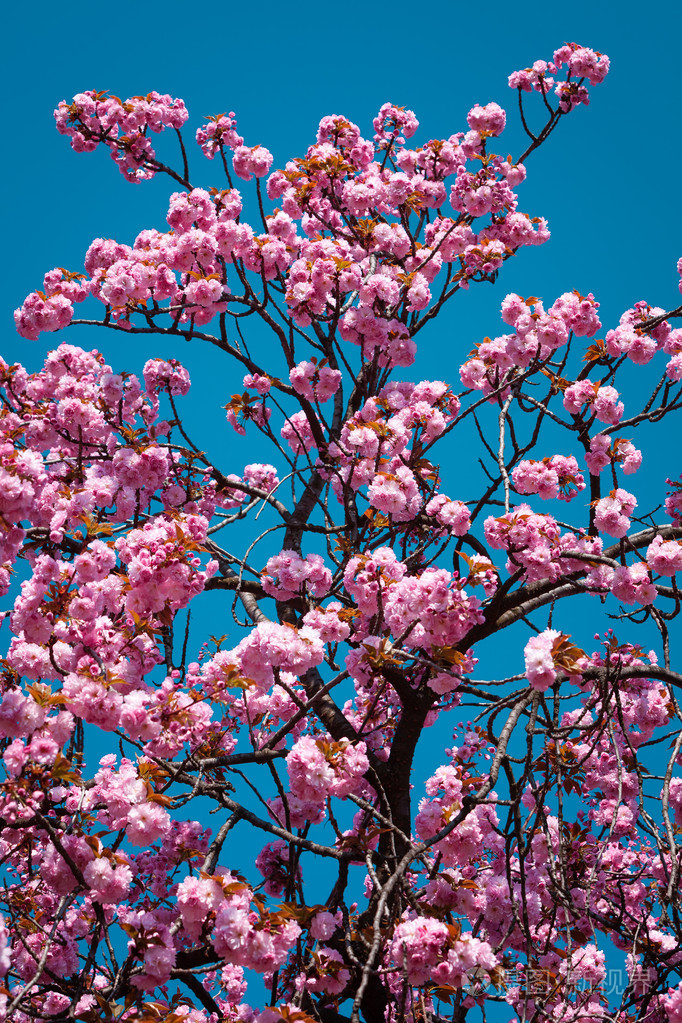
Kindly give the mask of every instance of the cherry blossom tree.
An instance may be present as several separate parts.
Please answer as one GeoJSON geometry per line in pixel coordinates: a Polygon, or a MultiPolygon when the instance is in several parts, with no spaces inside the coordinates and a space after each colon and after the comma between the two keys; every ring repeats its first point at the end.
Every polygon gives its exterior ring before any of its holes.
{"type": "Polygon", "coordinates": [[[275,171],[265,146],[244,144],[233,112],[208,119],[196,133],[199,164],[218,172],[217,188],[192,185],[183,101],[155,93],[126,100],[89,91],[57,106],[56,125],[79,153],[104,147],[132,183],[163,173],[173,179],[166,229],[144,228],[133,241],[93,240],[81,272],[54,268],[14,315],[26,342],[70,328],[37,373],[1,361],[0,582],[8,601],[2,683],[0,1017],[18,1022],[233,1023],[428,1023],[437,1019],[682,1021],[680,867],[682,733],[669,630],[681,607],[676,574],[682,570],[682,483],[659,477],[642,441],[670,444],[670,415],[682,407],[682,305],[638,301],[603,333],[594,295],[504,296],[500,325],[460,359],[459,379],[409,381],[422,330],[469,287],[496,280],[521,248],[548,242],[547,222],[517,208],[527,161],[608,74],[608,57],[572,43],[508,78],[529,141],[517,158],[498,156],[507,115],[495,101],[471,109],[465,131],[410,148],[419,124],[411,111],[385,103],[368,138],[342,116],[325,116],[307,153],[275,171]],[[210,457],[182,415],[190,374],[162,347],[172,339],[213,346],[222,364],[228,429],[252,439],[257,462],[210,457]],[[139,366],[124,368],[74,344],[81,324],[151,343],[139,366]],[[439,468],[449,442],[481,464],[479,475],[439,468]],[[193,638],[210,603],[220,606],[227,636],[193,638]],[[156,156],[155,135],[177,133],[180,169],[156,156]],[[572,638],[579,611],[599,626],[592,650],[572,638]],[[441,743],[440,766],[424,778],[417,751],[441,743]]]}

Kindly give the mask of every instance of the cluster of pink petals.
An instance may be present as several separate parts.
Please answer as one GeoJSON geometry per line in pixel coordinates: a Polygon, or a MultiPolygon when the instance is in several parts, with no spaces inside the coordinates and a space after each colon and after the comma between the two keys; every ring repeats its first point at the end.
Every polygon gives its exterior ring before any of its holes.
{"type": "Polygon", "coordinates": [[[244,180],[249,181],[254,177],[261,178],[267,174],[272,164],[273,156],[265,147],[259,145],[252,147],[240,145],[235,148],[233,155],[233,166],[236,174],[244,180]]]}
{"type": "Polygon", "coordinates": [[[619,565],[615,568],[609,582],[609,588],[614,597],[625,604],[631,605],[637,603],[644,606],[652,604],[657,597],[657,590],[651,580],[647,564],[637,562],[630,566],[619,565]]]}
{"type": "Polygon", "coordinates": [[[391,585],[384,599],[384,617],[394,636],[402,637],[407,647],[422,647],[426,649],[453,645],[459,642],[473,626],[484,620],[481,611],[481,601],[467,592],[462,579],[445,569],[427,568],[418,576],[405,576],[391,585]]]}
{"type": "Polygon", "coordinates": [[[591,537],[584,534],[562,533],[556,521],[552,516],[534,513],[528,505],[522,504],[510,512],[497,518],[490,516],[484,522],[484,532],[488,545],[494,549],[503,549],[509,552],[507,571],[513,573],[521,569],[529,581],[545,579],[555,580],[565,573],[582,569],[585,563],[565,556],[565,552],[601,553],[603,543],[599,537],[591,537]]]}
{"type": "Polygon", "coordinates": [[[288,416],[280,430],[280,436],[288,443],[295,455],[310,451],[317,444],[308,417],[304,411],[299,411],[288,416]]]}
{"type": "Polygon", "coordinates": [[[660,536],[656,536],[648,548],[646,554],[646,561],[651,571],[664,576],[672,576],[677,572],[682,570],[682,542],[678,540],[665,540],[660,536]]]}
{"type": "Polygon", "coordinates": [[[641,365],[649,362],[659,348],[664,348],[672,332],[669,323],[664,320],[645,332],[639,325],[660,318],[664,312],[663,308],[652,307],[642,300],[621,316],[619,327],[606,333],[605,344],[608,353],[615,358],[625,355],[635,364],[641,365]]]}
{"type": "Polygon", "coordinates": [[[123,538],[116,541],[116,550],[127,571],[130,589],[126,598],[126,610],[142,615],[154,614],[169,606],[173,611],[183,607],[202,590],[206,581],[218,570],[218,562],[210,560],[204,573],[197,570],[201,562],[196,552],[197,546],[205,541],[208,522],[200,516],[190,516],[182,520],[159,517],[140,529],[131,531],[123,538]]]}
{"type": "Polygon", "coordinates": [[[397,458],[387,463],[386,470],[375,474],[367,490],[367,496],[371,506],[390,516],[397,522],[408,521],[414,518],[421,505],[422,500],[414,473],[397,458]]]}
{"type": "Polygon", "coordinates": [[[554,455],[542,460],[523,460],[512,471],[514,486],[519,493],[524,495],[537,493],[541,498],[548,499],[558,498],[569,501],[585,488],[584,478],[579,469],[576,459],[572,456],[554,455]]]}
{"type": "Polygon", "coordinates": [[[556,672],[553,654],[554,642],[561,637],[561,633],[551,629],[546,629],[541,633],[532,637],[527,643],[524,649],[525,672],[529,683],[533,688],[541,692],[545,691],[556,681],[556,672]]]}
{"type": "Polygon", "coordinates": [[[517,373],[518,369],[527,367],[536,359],[544,360],[568,341],[571,332],[581,336],[591,336],[599,329],[600,323],[596,313],[598,306],[592,295],[584,297],[575,292],[562,294],[547,311],[540,299],[525,300],[515,293],[508,294],[502,303],[502,320],[514,328],[515,333],[487,339],[477,345],[474,354],[460,367],[460,376],[465,386],[489,394],[517,373]]]}
{"type": "Polygon", "coordinates": [[[172,98],[168,95],[152,92],[145,96],[135,96],[122,101],[117,97],[91,91],[75,95],[71,103],[62,100],[54,112],[57,130],[71,139],[72,148],[77,152],[92,151],[101,143],[107,146],[125,177],[135,182],[154,176],[156,170],[154,165],[155,155],[147,134],[148,130],[157,134],[168,127],[180,129],[188,118],[188,113],[182,100],[172,98]]]}
{"type": "Polygon", "coordinates": [[[209,919],[211,920],[211,941],[217,954],[231,964],[264,973],[270,972],[284,963],[291,947],[301,933],[300,928],[293,920],[278,920],[274,915],[270,916],[267,927],[259,928],[253,927],[260,918],[252,908],[253,893],[250,887],[225,870],[212,877],[199,878],[188,876],[177,887],[177,905],[183,928],[190,938],[196,939],[209,919]]]}
{"type": "Polygon", "coordinates": [[[496,103],[492,102],[483,106],[477,105],[470,110],[467,116],[467,122],[472,130],[480,133],[486,132],[492,135],[498,135],[502,133],[505,127],[506,121],[506,116],[505,111],[496,103]]]}
{"type": "Polygon", "coordinates": [[[620,463],[624,474],[632,474],[639,469],[642,459],[642,453],[629,441],[622,438],[613,438],[607,434],[595,434],[590,441],[590,449],[585,455],[585,460],[591,475],[599,475],[604,468],[613,462],[620,463]]]}
{"type": "Polygon", "coordinates": [[[541,60],[535,61],[531,67],[512,73],[509,77],[509,87],[528,92],[535,90],[540,91],[545,97],[552,88],[559,99],[560,110],[564,113],[570,112],[577,104],[589,104],[589,92],[583,83],[585,78],[593,86],[601,84],[609,71],[610,63],[608,56],[574,43],[566,44],[555,51],[551,62],[541,60]],[[568,78],[555,84],[555,77],[565,65],[568,78]]]}
{"type": "Polygon", "coordinates": [[[670,987],[662,999],[662,1003],[668,1023],[682,1023],[682,982],[676,988],[670,987]]]}
{"type": "MultiPolygon", "coordinates": [[[[423,499],[420,487],[421,474],[410,466],[410,443],[428,444],[443,433],[459,412],[459,402],[442,381],[424,381],[416,385],[405,382],[396,382],[384,388],[377,398],[369,399],[343,427],[338,441],[329,445],[329,452],[336,460],[336,471],[332,479],[332,487],[339,498],[343,500],[343,484],[349,485],[356,492],[367,484],[367,499],[372,507],[401,523],[413,519],[422,507],[423,499]]],[[[464,531],[467,519],[460,508],[454,506],[446,513],[457,519],[457,528],[464,531]]]]}
{"type": "Polygon", "coordinates": [[[307,625],[300,628],[268,622],[261,622],[231,651],[220,651],[212,660],[237,667],[243,676],[264,690],[273,684],[273,667],[301,676],[311,667],[319,665],[324,657],[324,647],[317,631],[307,625]]]}
{"type": "Polygon", "coordinates": [[[289,376],[290,381],[296,392],[308,400],[323,403],[330,399],[337,391],[341,382],[341,372],[326,365],[319,366],[313,361],[303,361],[291,370],[289,376]]]}
{"type": "Polygon", "coordinates": [[[426,514],[433,516],[440,525],[449,530],[452,535],[463,536],[468,532],[471,523],[469,510],[463,502],[449,499],[446,495],[441,493],[426,504],[425,510],[426,514]]]}
{"type": "Polygon", "coordinates": [[[609,385],[601,385],[588,379],[583,379],[569,386],[564,393],[563,404],[565,409],[573,415],[579,415],[583,406],[588,405],[590,413],[595,416],[598,420],[607,424],[617,425],[622,417],[624,410],[624,404],[619,399],[619,393],[615,388],[609,385]]]}
{"type": "Polygon", "coordinates": [[[395,930],[390,950],[391,957],[406,974],[409,983],[418,987],[430,982],[459,988],[465,985],[468,977],[487,975],[498,965],[498,960],[488,942],[477,939],[470,934],[458,935],[457,929],[439,920],[426,917],[417,917],[401,922],[395,930]]]}
{"type": "Polygon", "coordinates": [[[323,805],[326,798],[331,795],[344,797],[351,793],[357,793],[361,785],[363,776],[369,767],[365,742],[352,743],[344,739],[335,743],[329,738],[316,739],[311,736],[301,736],[287,755],[287,768],[292,793],[302,802],[323,805]]]}
{"type": "Polygon", "coordinates": [[[270,595],[280,600],[287,600],[302,594],[305,590],[317,598],[324,597],[331,587],[332,579],[331,571],[324,565],[323,557],[313,553],[303,558],[294,550],[283,550],[268,560],[265,571],[261,578],[261,582],[265,591],[270,595]]]}
{"type": "Polygon", "coordinates": [[[213,159],[216,154],[224,148],[234,150],[243,144],[243,137],[236,132],[236,117],[234,111],[208,119],[206,125],[196,131],[196,141],[204,153],[209,159],[213,159]]]}
{"type": "Polygon", "coordinates": [[[598,530],[616,538],[621,538],[625,536],[630,526],[630,516],[637,504],[636,497],[621,488],[616,488],[606,497],[600,499],[597,503],[595,509],[595,525],[598,530]]]}
{"type": "Polygon", "coordinates": [[[376,131],[375,140],[379,148],[386,147],[389,141],[393,144],[404,144],[406,138],[410,138],[418,130],[419,123],[412,110],[397,107],[390,103],[384,103],[372,123],[376,131]]]}

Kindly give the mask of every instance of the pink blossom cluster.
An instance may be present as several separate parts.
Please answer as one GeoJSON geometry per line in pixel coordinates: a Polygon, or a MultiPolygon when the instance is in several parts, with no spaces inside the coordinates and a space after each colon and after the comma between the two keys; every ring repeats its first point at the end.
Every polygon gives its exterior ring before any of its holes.
{"type": "Polygon", "coordinates": [[[294,550],[283,550],[268,560],[265,571],[261,578],[261,582],[265,591],[270,595],[280,600],[292,599],[305,591],[317,598],[325,597],[332,585],[332,573],[324,564],[323,558],[316,554],[310,554],[303,558],[294,550]]]}
{"type": "Polygon", "coordinates": [[[544,95],[554,86],[555,80],[550,76],[556,73],[557,69],[554,63],[541,60],[536,60],[530,68],[513,72],[508,78],[509,87],[528,92],[535,90],[540,92],[544,95]]]}
{"type": "Polygon", "coordinates": [[[364,741],[353,745],[346,739],[334,743],[330,737],[318,739],[308,736],[301,736],[287,755],[287,769],[292,793],[303,803],[322,805],[328,796],[344,797],[362,788],[362,779],[369,766],[364,741]]]}
{"type": "Polygon", "coordinates": [[[582,562],[566,556],[566,552],[601,554],[602,539],[583,534],[562,533],[556,521],[552,516],[534,513],[528,505],[523,504],[504,515],[496,518],[491,516],[485,520],[484,529],[487,544],[494,549],[505,549],[508,553],[507,571],[512,574],[521,570],[528,581],[543,580],[556,580],[566,572],[579,571],[585,566],[582,562]]]}
{"type": "Polygon", "coordinates": [[[389,103],[383,104],[373,122],[376,133],[374,140],[378,149],[389,148],[389,146],[404,145],[406,139],[412,137],[418,129],[419,123],[411,110],[395,106],[389,103]]]}
{"type": "Polygon", "coordinates": [[[682,520],[682,478],[680,481],[667,478],[666,483],[672,486],[673,490],[667,494],[664,506],[666,512],[675,522],[678,526],[682,520]]]}
{"type": "MultiPolygon", "coordinates": [[[[598,574],[607,583],[612,594],[624,604],[631,605],[636,603],[644,606],[652,604],[657,596],[656,586],[652,582],[647,564],[636,562],[629,566],[621,565],[612,570],[607,569],[598,574]]],[[[595,579],[597,573],[590,573],[588,579],[595,579]]]]}
{"type": "Polygon", "coordinates": [[[647,549],[646,556],[647,563],[651,571],[664,576],[672,576],[682,569],[682,543],[678,540],[665,540],[660,536],[656,536],[647,549]]]}
{"type": "Polygon", "coordinates": [[[207,521],[201,517],[190,516],[183,520],[160,517],[146,523],[143,528],[129,532],[124,539],[116,541],[116,550],[127,571],[130,589],[126,599],[126,610],[142,615],[158,613],[167,606],[174,610],[184,606],[202,589],[208,579],[219,569],[216,561],[209,561],[204,573],[196,571],[201,562],[196,549],[206,538],[207,521]]]}
{"type": "Polygon", "coordinates": [[[158,133],[169,127],[179,130],[188,118],[188,113],[182,100],[154,92],[122,101],[117,97],[101,92],[89,91],[75,95],[71,103],[62,100],[54,112],[58,132],[71,138],[71,146],[77,152],[91,152],[101,143],[108,147],[121,172],[128,180],[137,181],[153,177],[156,172],[154,153],[147,131],[158,133]]]}
{"type": "Polygon", "coordinates": [[[532,637],[526,644],[524,651],[525,671],[529,684],[535,689],[541,692],[545,691],[556,681],[556,668],[554,660],[555,641],[562,638],[562,634],[552,629],[547,629],[539,634],[532,637]]]}
{"type": "Polygon", "coordinates": [[[649,362],[660,348],[668,349],[666,345],[672,332],[669,323],[664,319],[649,330],[642,330],[639,324],[645,324],[650,320],[658,320],[664,313],[664,309],[650,306],[645,301],[639,301],[632,309],[628,310],[621,316],[619,326],[606,334],[605,345],[610,355],[615,358],[625,355],[635,364],[641,365],[649,362]]]}
{"type": "Polygon", "coordinates": [[[554,52],[553,61],[558,69],[565,65],[572,75],[579,78],[587,78],[590,84],[594,86],[603,82],[609,70],[610,64],[608,56],[583,46],[571,42],[561,47],[554,52]]]}
{"type": "Polygon", "coordinates": [[[259,178],[264,177],[268,172],[272,164],[273,156],[265,147],[259,145],[251,147],[240,145],[235,148],[233,156],[233,165],[236,175],[249,182],[253,177],[259,178]]]}
{"type": "Polygon", "coordinates": [[[674,988],[670,987],[662,999],[662,1004],[666,1015],[666,1019],[671,1023],[682,1023],[682,982],[674,988]]]}
{"type": "Polygon", "coordinates": [[[9,969],[11,962],[11,956],[9,948],[10,944],[9,939],[9,934],[5,920],[0,914],[0,976],[5,976],[9,969]]]}
{"type": "Polygon", "coordinates": [[[90,805],[96,805],[101,799],[106,809],[99,811],[99,819],[114,830],[125,829],[126,838],[132,845],[145,846],[158,840],[170,831],[171,820],[167,810],[161,803],[149,800],[147,786],[139,774],[135,764],[123,757],[119,768],[115,769],[116,759],[115,754],[108,754],[100,760],[100,769],[95,776],[95,788],[90,796],[90,805]]]}
{"type": "Polygon", "coordinates": [[[585,460],[591,475],[599,475],[604,468],[611,464],[620,463],[624,474],[632,474],[639,469],[642,459],[642,453],[629,441],[623,438],[612,438],[609,434],[595,434],[591,439],[589,451],[585,455],[585,460]]]}
{"type": "Polygon", "coordinates": [[[609,385],[603,385],[587,379],[577,381],[565,389],[563,401],[564,408],[573,415],[580,416],[583,405],[587,405],[590,414],[600,421],[607,424],[616,425],[620,422],[624,411],[624,404],[619,399],[619,393],[615,388],[609,385]]]}
{"type": "Polygon", "coordinates": [[[525,300],[515,293],[508,294],[502,304],[502,319],[514,329],[515,333],[485,340],[477,345],[471,357],[460,367],[460,376],[465,386],[489,394],[517,374],[519,368],[527,368],[535,359],[546,360],[568,341],[571,332],[580,336],[591,336],[599,329],[600,323],[596,314],[597,304],[591,294],[586,298],[574,292],[561,295],[546,312],[540,299],[525,300]]]}
{"type": "Polygon", "coordinates": [[[467,533],[471,525],[469,509],[463,502],[450,499],[442,493],[427,503],[425,510],[426,514],[433,516],[440,525],[449,530],[452,535],[461,536],[467,533]]]}
{"type": "Polygon", "coordinates": [[[296,392],[308,400],[323,403],[329,400],[337,391],[341,382],[341,371],[325,365],[317,365],[316,360],[306,361],[297,364],[290,372],[289,379],[296,392]]]}
{"type": "Polygon", "coordinates": [[[332,996],[338,996],[346,989],[351,977],[350,971],[345,966],[345,960],[339,951],[330,947],[320,945],[312,952],[312,961],[315,971],[313,977],[302,977],[308,990],[325,993],[332,996]]]}
{"type": "MultiPolygon", "coordinates": [[[[356,492],[367,484],[367,499],[372,507],[392,517],[397,523],[413,519],[422,505],[422,472],[411,467],[411,455],[416,444],[425,445],[434,441],[456,417],[459,411],[459,402],[442,381],[424,381],[416,385],[405,382],[395,382],[382,389],[378,397],[367,401],[358,412],[343,425],[338,441],[329,445],[329,454],[335,458],[337,468],[332,480],[332,486],[339,499],[343,499],[343,488],[346,484],[356,492]]],[[[458,528],[462,528],[466,521],[458,508],[449,511],[460,518],[458,528]]]]}
{"type": "Polygon", "coordinates": [[[280,482],[275,467],[269,464],[259,463],[252,463],[245,466],[241,477],[233,472],[226,477],[226,483],[216,495],[216,502],[222,509],[239,508],[250,499],[262,498],[266,500],[277,490],[280,482]]]}
{"type": "Polygon", "coordinates": [[[548,499],[558,498],[569,501],[585,488],[584,478],[578,467],[576,459],[572,456],[555,455],[539,460],[523,460],[513,469],[512,476],[515,488],[522,495],[537,493],[541,498],[548,499]]]}
{"type": "Polygon", "coordinates": [[[391,958],[405,971],[409,984],[419,987],[429,982],[459,988],[465,985],[469,977],[489,975],[498,965],[498,960],[488,942],[479,940],[470,934],[460,934],[457,928],[442,921],[425,917],[417,917],[401,922],[395,930],[390,950],[391,958]]]}
{"type": "Polygon", "coordinates": [[[506,124],[506,115],[504,110],[496,103],[492,102],[482,106],[478,104],[470,110],[467,116],[467,122],[472,130],[481,133],[485,132],[494,135],[498,135],[503,132],[506,124]]]}
{"type": "Polygon", "coordinates": [[[382,601],[385,592],[390,586],[403,578],[407,572],[404,564],[398,560],[393,550],[387,546],[374,550],[370,555],[351,558],[344,574],[344,584],[347,591],[352,597],[358,609],[369,619],[378,612],[380,593],[382,601]]]}
{"type": "Polygon", "coordinates": [[[151,395],[160,392],[165,391],[174,396],[183,396],[188,393],[190,385],[190,378],[187,370],[175,359],[165,360],[156,358],[148,360],[143,369],[143,377],[147,393],[151,395]]]}
{"type": "Polygon", "coordinates": [[[678,382],[682,379],[682,329],[679,328],[671,330],[663,344],[663,350],[671,356],[666,367],[666,374],[671,381],[678,382]]]}
{"type": "MultiPolygon", "coordinates": [[[[221,651],[212,659],[214,663],[238,669],[238,673],[264,691],[273,684],[273,668],[278,668],[296,675],[302,675],[310,668],[321,663],[324,657],[323,644],[316,630],[307,625],[300,628],[268,622],[259,623],[232,651],[221,651]]],[[[206,672],[208,665],[203,668],[206,672]]]]}
{"type": "Polygon", "coordinates": [[[621,488],[616,488],[606,497],[600,499],[595,506],[595,525],[598,530],[614,537],[620,538],[625,536],[630,526],[629,518],[637,504],[636,497],[621,488]]]}
{"type": "Polygon", "coordinates": [[[570,112],[578,103],[589,104],[588,90],[582,83],[585,77],[592,86],[603,83],[610,66],[609,56],[571,42],[554,51],[552,63],[541,60],[535,61],[531,67],[512,73],[509,77],[509,86],[529,93],[534,89],[546,96],[553,87],[559,99],[560,110],[564,113],[570,112]],[[567,79],[555,85],[555,76],[564,65],[567,71],[567,79]]]}
{"type": "Polygon", "coordinates": [[[68,326],[73,316],[73,303],[84,301],[90,291],[89,282],[84,280],[84,275],[72,274],[58,268],[44,275],[43,291],[37,291],[28,296],[23,306],[15,312],[14,317],[17,330],[21,336],[31,340],[36,340],[41,332],[53,332],[68,326]]]}
{"type": "Polygon", "coordinates": [[[230,289],[225,279],[225,266],[236,259],[245,261],[249,269],[270,279],[287,268],[293,259],[292,241],[296,233],[290,218],[283,214],[269,219],[269,231],[256,236],[249,225],[238,223],[242,200],[235,190],[211,194],[201,188],[171,195],[168,221],[173,230],[168,235],[152,230],[140,232],[132,248],[98,238],[87,252],[85,264],[91,279],[79,283],[76,290],[61,278],[54,286],[54,295],[34,292],[15,315],[19,331],[34,340],[42,329],[57,329],[71,320],[74,301],[80,301],[89,293],[108,306],[117,322],[128,326],[130,316],[147,308],[150,303],[169,302],[166,311],[175,315],[179,305],[180,322],[186,322],[191,316],[196,324],[207,324],[216,314],[225,310],[230,289]]]}
{"type": "Polygon", "coordinates": [[[407,647],[421,647],[427,649],[454,645],[464,638],[471,628],[483,620],[480,599],[469,594],[465,588],[466,580],[444,569],[427,568],[418,576],[405,575],[390,587],[384,601],[384,619],[395,637],[401,637],[407,647]]]}
{"type": "Polygon", "coordinates": [[[208,118],[204,127],[198,129],[196,133],[196,141],[206,156],[211,159],[224,148],[235,150],[242,145],[244,140],[242,136],[238,135],[236,128],[237,122],[235,112],[231,112],[208,118]]]}
{"type": "Polygon", "coordinates": [[[197,878],[189,876],[177,887],[177,903],[183,928],[190,936],[197,937],[210,918],[211,922],[211,942],[217,954],[232,964],[263,973],[268,973],[283,965],[291,947],[301,933],[298,924],[292,920],[280,919],[274,914],[269,914],[266,923],[252,908],[253,893],[250,887],[236,878],[228,871],[223,871],[213,877],[197,878]],[[260,921],[261,927],[255,926],[260,921]]]}
{"type": "Polygon", "coordinates": [[[432,846],[445,868],[460,867],[478,859],[482,849],[494,849],[497,845],[494,835],[499,822],[497,813],[493,805],[478,805],[465,815],[456,828],[450,830],[446,825],[462,811],[464,798],[471,786],[472,772],[463,764],[456,761],[465,759],[458,748],[452,748],[453,763],[439,767],[426,783],[427,797],[420,801],[415,823],[416,832],[422,840],[431,840],[444,831],[444,835],[432,846]]]}
{"type": "MultiPolygon", "coordinates": [[[[309,418],[305,411],[301,411],[292,414],[286,418],[280,430],[280,435],[289,445],[291,449],[296,455],[306,452],[317,446],[309,418]]],[[[269,415],[270,409],[265,410],[269,415]]]]}

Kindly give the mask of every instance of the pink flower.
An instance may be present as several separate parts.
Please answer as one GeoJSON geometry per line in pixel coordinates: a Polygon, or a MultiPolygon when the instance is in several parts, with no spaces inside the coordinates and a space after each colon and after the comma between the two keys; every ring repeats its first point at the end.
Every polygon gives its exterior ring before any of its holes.
{"type": "Polygon", "coordinates": [[[425,508],[426,514],[434,516],[439,524],[449,529],[453,535],[461,536],[467,533],[470,527],[470,515],[469,510],[463,502],[450,500],[444,494],[439,494],[428,502],[425,508]]]}
{"type": "Polygon", "coordinates": [[[638,603],[644,605],[652,604],[657,596],[656,587],[652,584],[646,564],[638,562],[629,567],[620,565],[615,568],[610,585],[611,591],[616,598],[627,604],[638,603]]]}
{"type": "Polygon", "coordinates": [[[597,503],[595,513],[595,525],[599,531],[618,538],[625,536],[630,526],[629,516],[638,504],[634,496],[618,487],[607,497],[600,499],[597,503]]]}
{"type": "Polygon", "coordinates": [[[262,586],[268,594],[281,600],[290,599],[306,590],[318,598],[324,597],[331,587],[332,579],[331,571],[326,567],[320,555],[312,554],[303,559],[294,550],[284,550],[268,560],[265,571],[261,578],[262,586]]]}
{"type": "Polygon", "coordinates": [[[553,656],[553,645],[562,634],[552,629],[548,629],[536,636],[531,637],[525,646],[524,653],[526,676],[531,686],[542,693],[553,684],[556,678],[556,671],[553,656]]]}
{"type": "Polygon", "coordinates": [[[682,570],[682,542],[673,540],[665,542],[661,536],[656,536],[648,548],[646,554],[647,563],[652,571],[664,576],[672,576],[677,572],[682,570]]]}
{"type": "Polygon", "coordinates": [[[273,156],[267,149],[262,146],[246,147],[248,146],[240,145],[235,148],[233,156],[233,166],[236,174],[241,178],[249,182],[254,175],[258,178],[264,177],[268,172],[272,164],[273,156]]]}
{"type": "Polygon", "coordinates": [[[493,135],[500,135],[504,129],[506,121],[506,115],[504,110],[496,103],[492,102],[484,106],[477,105],[470,110],[467,116],[467,122],[472,129],[478,132],[487,132],[493,135]]]}
{"type": "Polygon", "coordinates": [[[200,936],[203,925],[210,912],[214,911],[221,903],[224,897],[219,882],[211,878],[199,878],[188,875],[178,886],[176,896],[184,930],[192,940],[197,940],[200,936]]]}
{"type": "Polygon", "coordinates": [[[541,461],[531,460],[523,460],[512,470],[512,477],[517,491],[522,494],[538,493],[541,498],[557,498],[570,501],[585,486],[584,477],[579,471],[576,459],[572,456],[554,455],[541,461]]]}
{"type": "Polygon", "coordinates": [[[134,845],[143,846],[151,844],[167,834],[171,826],[171,821],[167,810],[157,803],[140,803],[129,810],[125,827],[127,839],[134,845]]]}
{"type": "Polygon", "coordinates": [[[119,863],[114,866],[110,860],[105,857],[100,857],[89,862],[86,866],[84,872],[84,877],[91,890],[94,899],[103,904],[116,904],[122,901],[128,894],[133,878],[133,874],[129,865],[125,863],[119,863]]]}

